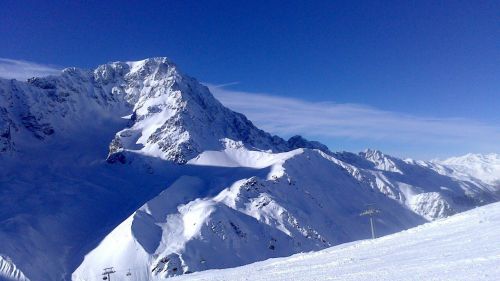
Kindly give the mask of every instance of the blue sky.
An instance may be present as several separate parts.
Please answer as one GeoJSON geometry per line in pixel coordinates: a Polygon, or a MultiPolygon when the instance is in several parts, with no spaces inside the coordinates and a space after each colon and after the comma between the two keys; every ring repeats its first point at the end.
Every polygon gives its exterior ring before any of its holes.
{"type": "Polygon", "coordinates": [[[500,23],[498,19],[499,1],[213,1],[7,1],[0,2],[0,76],[13,76],[16,68],[23,73],[41,73],[68,66],[91,68],[108,61],[141,59],[156,56],[167,56],[177,63],[183,71],[212,86],[215,94],[227,105],[246,114],[259,125],[272,132],[287,137],[296,133],[325,142],[333,150],[361,150],[367,147],[378,148],[388,153],[404,157],[424,158],[443,157],[471,152],[500,152],[500,23]],[[269,115],[269,111],[278,112],[278,116],[269,115]],[[274,104],[282,110],[271,110],[274,104]]]}

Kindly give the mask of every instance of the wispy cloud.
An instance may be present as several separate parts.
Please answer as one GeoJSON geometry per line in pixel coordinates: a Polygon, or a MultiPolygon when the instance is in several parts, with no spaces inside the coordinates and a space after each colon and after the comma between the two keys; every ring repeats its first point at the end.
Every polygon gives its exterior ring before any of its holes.
{"type": "Polygon", "coordinates": [[[21,80],[25,80],[32,77],[38,77],[50,75],[60,73],[61,69],[53,66],[40,64],[32,62],[20,60],[16,60],[4,58],[0,58],[0,77],[4,78],[21,80]]]}
{"type": "Polygon", "coordinates": [[[216,84],[218,85],[207,83],[203,83],[210,86],[209,87],[212,89],[215,88],[223,88],[235,85],[237,85],[241,82],[237,81],[233,81],[235,82],[230,82],[222,84],[216,84]]]}
{"type": "Polygon", "coordinates": [[[402,113],[387,111],[359,104],[341,104],[329,102],[310,102],[298,99],[275,96],[263,93],[253,93],[230,90],[220,85],[208,85],[211,91],[223,104],[236,111],[241,112],[260,127],[275,134],[287,136],[297,134],[325,139],[340,138],[347,138],[357,140],[387,141],[403,143],[407,143],[472,144],[486,148],[500,150],[500,126],[496,124],[488,124],[464,118],[437,118],[411,115],[402,113]]]}

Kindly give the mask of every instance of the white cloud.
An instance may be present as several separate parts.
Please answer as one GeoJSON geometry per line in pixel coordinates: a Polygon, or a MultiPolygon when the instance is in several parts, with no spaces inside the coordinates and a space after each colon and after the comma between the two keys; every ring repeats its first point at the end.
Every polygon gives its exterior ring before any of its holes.
{"type": "Polygon", "coordinates": [[[401,113],[382,110],[359,104],[340,104],[329,102],[310,102],[298,99],[274,96],[261,93],[253,93],[229,90],[219,85],[208,85],[211,91],[223,104],[236,111],[243,113],[261,128],[272,133],[285,136],[300,134],[310,137],[318,137],[323,139],[346,138],[355,140],[390,141],[394,143],[429,144],[463,144],[469,147],[477,146],[486,149],[493,149],[500,150],[500,126],[478,122],[473,120],[462,118],[437,118],[417,116],[401,113]]]}
{"type": "Polygon", "coordinates": [[[32,77],[38,77],[56,74],[60,73],[61,69],[59,69],[53,66],[40,64],[32,62],[20,60],[16,60],[4,58],[0,58],[0,77],[10,79],[25,80],[32,77]]]}

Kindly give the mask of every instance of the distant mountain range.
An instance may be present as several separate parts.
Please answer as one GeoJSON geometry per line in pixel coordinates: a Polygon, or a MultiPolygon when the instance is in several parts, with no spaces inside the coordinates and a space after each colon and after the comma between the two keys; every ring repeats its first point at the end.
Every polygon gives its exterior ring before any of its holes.
{"type": "Polygon", "coordinates": [[[243,115],[232,111],[216,100],[205,86],[179,71],[177,66],[165,58],[152,58],[141,61],[108,63],[90,71],[73,68],[64,69],[60,75],[30,79],[26,82],[0,79],[0,211],[0,277],[15,280],[102,280],[102,268],[113,266],[118,273],[133,272],[127,280],[156,280],[206,269],[234,267],[265,259],[325,248],[342,243],[369,237],[369,221],[359,214],[371,206],[381,211],[375,218],[376,234],[385,235],[499,200],[500,155],[472,155],[440,161],[402,160],[372,149],[359,153],[333,152],[325,145],[296,136],[286,140],[258,129],[243,115]]]}
{"type": "Polygon", "coordinates": [[[457,177],[461,177],[465,179],[471,177],[479,179],[488,184],[496,186],[500,186],[500,154],[491,153],[486,155],[478,154],[469,154],[459,157],[453,157],[442,161],[436,160],[434,162],[441,164],[453,170],[457,177]]]}

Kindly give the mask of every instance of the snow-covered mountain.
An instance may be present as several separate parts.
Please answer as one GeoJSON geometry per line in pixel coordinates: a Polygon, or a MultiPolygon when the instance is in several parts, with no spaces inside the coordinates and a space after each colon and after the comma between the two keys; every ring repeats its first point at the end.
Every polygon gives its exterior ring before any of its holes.
{"type": "Polygon", "coordinates": [[[188,280],[193,281],[244,281],[251,275],[251,280],[260,281],[272,280],[279,281],[294,280],[298,281],[319,280],[359,281],[368,280],[472,280],[497,280],[500,275],[500,250],[498,246],[500,242],[500,203],[494,203],[447,218],[378,239],[359,241],[333,247],[319,252],[299,254],[290,257],[271,259],[242,267],[220,270],[210,270],[172,279],[172,281],[188,280]]]}
{"type": "Polygon", "coordinates": [[[26,83],[13,80],[0,80],[1,97],[0,110],[2,121],[0,151],[15,150],[24,137],[25,130],[36,138],[42,140],[57,132],[72,129],[81,130],[81,125],[87,126],[101,119],[122,117],[129,120],[122,130],[118,131],[110,145],[109,162],[124,161],[124,154],[128,151],[172,161],[183,163],[204,151],[222,149],[221,139],[226,138],[237,140],[254,149],[274,151],[287,151],[293,148],[303,147],[328,149],[317,142],[309,142],[299,137],[291,138],[289,142],[258,129],[243,115],[229,110],[214,98],[207,88],[192,78],[179,72],[176,66],[165,58],[153,58],[135,62],[118,62],[102,65],[92,71],[86,71],[74,68],[65,69],[60,76],[52,76],[45,78],[32,78],[26,83]]]}
{"type": "Polygon", "coordinates": [[[443,160],[435,160],[434,162],[441,164],[449,168],[459,175],[467,177],[471,176],[491,185],[500,186],[500,154],[491,153],[486,155],[480,154],[468,154],[463,156],[450,158],[443,160]]]}
{"type": "Polygon", "coordinates": [[[100,280],[103,267],[114,266],[118,271],[132,268],[136,271],[131,280],[150,280],[213,268],[224,268],[305,251],[318,250],[334,245],[368,237],[368,220],[358,215],[371,203],[382,211],[376,218],[377,234],[384,235],[498,200],[498,187],[472,177],[465,178],[452,168],[438,163],[398,159],[371,149],[358,154],[345,152],[333,153],[324,145],[295,136],[287,141],[258,129],[244,116],[225,107],[213,97],[207,88],[183,73],[167,58],[154,58],[141,61],[108,63],[90,71],[73,68],[66,69],[59,75],[21,81],[0,79],[0,201],[0,242],[0,251],[7,269],[0,273],[13,279],[46,280],[100,280]]]}
{"type": "Polygon", "coordinates": [[[106,237],[97,248],[90,252],[73,276],[73,280],[90,280],[100,272],[99,264],[112,264],[118,268],[134,268],[136,272],[134,280],[154,280],[185,273],[213,268],[225,268],[246,264],[271,257],[284,256],[294,253],[321,249],[337,244],[369,237],[368,220],[359,216],[368,203],[375,203],[382,212],[377,219],[377,230],[380,235],[396,232],[429,220],[444,217],[495,200],[486,187],[467,182],[461,182],[424,167],[387,156],[378,151],[369,151],[358,154],[342,153],[330,155],[317,150],[300,149],[278,154],[246,150],[241,144],[229,142],[224,151],[207,151],[191,161],[187,165],[212,165],[220,167],[245,167],[257,169],[268,168],[263,176],[242,179],[225,186],[219,186],[207,194],[200,179],[196,177],[182,178],[136,211],[106,237]],[[119,248],[120,252],[113,255],[106,254],[119,248]]]}

